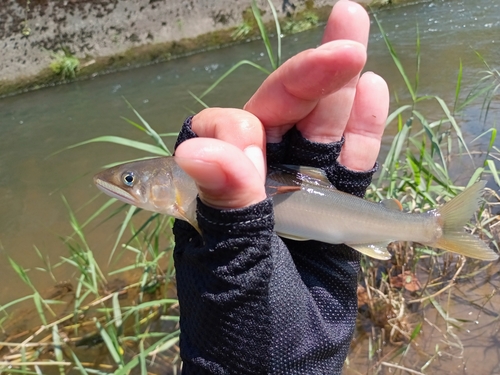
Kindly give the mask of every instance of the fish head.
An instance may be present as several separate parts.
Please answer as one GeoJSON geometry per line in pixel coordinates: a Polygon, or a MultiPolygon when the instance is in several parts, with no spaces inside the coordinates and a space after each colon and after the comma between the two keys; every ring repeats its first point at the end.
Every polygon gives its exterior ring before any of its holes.
{"type": "Polygon", "coordinates": [[[97,187],[106,194],[119,200],[146,210],[175,216],[178,196],[177,197],[174,181],[174,173],[172,163],[175,163],[172,158],[159,158],[127,163],[116,166],[105,170],[99,173],[94,176],[94,182],[97,187]]]}

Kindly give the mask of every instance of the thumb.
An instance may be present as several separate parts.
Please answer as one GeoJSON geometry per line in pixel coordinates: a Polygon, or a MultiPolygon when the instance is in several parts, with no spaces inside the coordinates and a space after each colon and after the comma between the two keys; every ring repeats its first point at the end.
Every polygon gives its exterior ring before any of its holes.
{"type": "MultiPolygon", "coordinates": [[[[264,165],[256,167],[243,151],[231,144],[220,140],[209,138],[195,138],[184,142],[176,149],[175,160],[182,169],[195,180],[198,187],[200,199],[206,204],[212,207],[222,209],[229,209],[242,208],[260,202],[266,198],[263,178],[257,169],[266,170],[264,165]]],[[[252,149],[251,154],[255,155],[256,150],[252,149]]],[[[262,165],[265,159],[262,157],[262,165]]]]}

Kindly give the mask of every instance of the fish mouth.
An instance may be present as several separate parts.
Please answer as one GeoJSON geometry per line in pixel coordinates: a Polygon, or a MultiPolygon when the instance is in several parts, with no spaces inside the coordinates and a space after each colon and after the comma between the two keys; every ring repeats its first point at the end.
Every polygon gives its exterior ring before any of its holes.
{"type": "Polygon", "coordinates": [[[134,206],[137,200],[130,194],[124,190],[116,186],[98,178],[99,177],[94,177],[94,182],[98,189],[102,191],[106,194],[112,197],[123,201],[134,206]]]}

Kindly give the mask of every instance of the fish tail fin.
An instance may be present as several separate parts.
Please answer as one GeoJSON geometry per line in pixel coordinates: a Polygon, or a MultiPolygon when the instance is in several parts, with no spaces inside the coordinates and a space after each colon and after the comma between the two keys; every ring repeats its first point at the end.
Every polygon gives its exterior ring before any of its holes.
{"type": "Polygon", "coordinates": [[[486,183],[485,181],[479,181],[461,193],[438,210],[439,215],[441,219],[443,234],[433,245],[438,248],[453,252],[473,258],[484,260],[494,260],[498,259],[498,254],[494,251],[484,242],[472,235],[463,231],[463,227],[473,215],[478,208],[481,196],[486,183]]]}

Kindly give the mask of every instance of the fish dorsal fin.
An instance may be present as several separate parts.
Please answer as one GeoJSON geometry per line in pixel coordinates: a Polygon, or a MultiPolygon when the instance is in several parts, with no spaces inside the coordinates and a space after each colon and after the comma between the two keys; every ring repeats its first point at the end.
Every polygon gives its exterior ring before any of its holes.
{"type": "Polygon", "coordinates": [[[349,246],[365,255],[369,256],[376,259],[387,260],[391,258],[391,254],[388,252],[387,247],[389,243],[385,243],[363,244],[346,244],[349,246]]]}
{"type": "Polygon", "coordinates": [[[385,207],[385,208],[399,211],[403,211],[403,207],[400,201],[396,199],[385,199],[383,200],[379,203],[385,207]]]}
{"type": "Polygon", "coordinates": [[[318,168],[316,168],[305,166],[289,165],[280,164],[268,166],[268,178],[286,186],[299,186],[306,185],[319,186],[331,189],[335,189],[335,188],[328,179],[324,171],[318,168]]]}
{"type": "Polygon", "coordinates": [[[307,179],[313,183],[317,183],[323,185],[332,186],[332,185],[325,173],[322,169],[306,166],[285,165],[287,168],[294,169],[304,177],[301,177],[307,179]]]}

